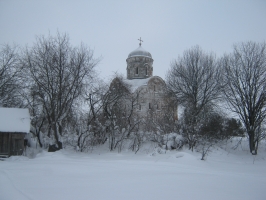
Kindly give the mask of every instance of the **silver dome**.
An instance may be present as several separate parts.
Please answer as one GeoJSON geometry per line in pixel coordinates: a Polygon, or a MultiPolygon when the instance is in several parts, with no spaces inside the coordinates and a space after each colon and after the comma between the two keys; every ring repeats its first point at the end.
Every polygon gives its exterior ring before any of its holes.
{"type": "Polygon", "coordinates": [[[145,50],[140,46],[135,50],[133,51],[128,55],[128,58],[133,57],[139,56],[152,58],[151,54],[147,51],[145,50]]]}

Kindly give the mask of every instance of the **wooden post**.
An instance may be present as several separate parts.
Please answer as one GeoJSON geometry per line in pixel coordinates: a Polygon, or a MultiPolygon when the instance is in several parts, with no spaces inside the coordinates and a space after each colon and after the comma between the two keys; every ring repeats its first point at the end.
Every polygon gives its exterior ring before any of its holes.
{"type": "Polygon", "coordinates": [[[11,135],[12,137],[11,133],[9,133],[8,144],[8,157],[12,156],[11,155],[11,135]]]}

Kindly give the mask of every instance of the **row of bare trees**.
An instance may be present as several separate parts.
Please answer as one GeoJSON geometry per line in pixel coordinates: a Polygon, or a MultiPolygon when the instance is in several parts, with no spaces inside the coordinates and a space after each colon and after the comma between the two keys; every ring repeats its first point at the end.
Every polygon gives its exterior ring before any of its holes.
{"type": "MultiPolygon", "coordinates": [[[[189,146],[192,151],[196,144],[204,138],[204,142],[209,139],[213,141],[221,137],[220,131],[203,131],[207,123],[211,121],[217,113],[221,113],[221,106],[226,104],[229,110],[237,115],[244,126],[249,139],[250,152],[256,156],[259,143],[265,136],[266,100],[266,43],[245,42],[234,45],[233,52],[218,59],[211,53],[207,53],[197,46],[187,51],[185,51],[183,55],[173,62],[167,76],[167,83],[170,89],[175,93],[180,105],[184,106],[184,112],[181,120],[182,124],[180,129],[189,146]],[[209,133],[206,138],[206,133],[209,133]]],[[[239,123],[236,121],[235,126],[239,123]]]]}

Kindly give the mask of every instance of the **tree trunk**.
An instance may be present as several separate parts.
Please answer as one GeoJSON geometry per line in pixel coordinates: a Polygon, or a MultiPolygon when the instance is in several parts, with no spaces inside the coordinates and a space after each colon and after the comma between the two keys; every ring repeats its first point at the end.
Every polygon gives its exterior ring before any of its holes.
{"type": "Polygon", "coordinates": [[[257,154],[255,148],[254,133],[253,129],[252,131],[251,129],[249,132],[249,142],[250,152],[252,155],[256,155],[257,154]]]}
{"type": "Polygon", "coordinates": [[[42,145],[40,137],[40,131],[37,135],[38,142],[41,148],[43,147],[43,143],[42,145]]]}
{"type": "Polygon", "coordinates": [[[55,141],[59,147],[59,141],[57,127],[55,123],[53,126],[54,131],[53,129],[55,138],[56,141],[55,141]]]}

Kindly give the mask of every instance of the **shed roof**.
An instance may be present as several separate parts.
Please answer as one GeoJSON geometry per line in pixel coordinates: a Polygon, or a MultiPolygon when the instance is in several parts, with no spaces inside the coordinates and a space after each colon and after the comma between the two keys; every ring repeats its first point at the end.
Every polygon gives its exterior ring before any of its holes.
{"type": "Polygon", "coordinates": [[[30,116],[29,111],[28,109],[16,108],[0,108],[0,132],[17,132],[28,133],[30,130],[30,116]]]}

